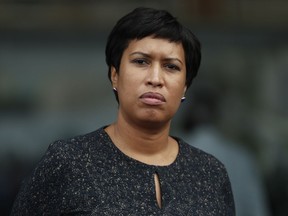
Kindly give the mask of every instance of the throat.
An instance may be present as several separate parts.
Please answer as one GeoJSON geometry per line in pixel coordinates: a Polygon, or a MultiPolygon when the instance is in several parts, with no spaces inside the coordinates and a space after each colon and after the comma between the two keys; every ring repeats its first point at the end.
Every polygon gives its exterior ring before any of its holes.
{"type": "Polygon", "coordinates": [[[147,135],[141,136],[140,134],[123,132],[118,130],[115,126],[110,126],[105,129],[114,144],[121,152],[130,157],[143,163],[150,165],[165,166],[169,165],[174,162],[177,157],[179,149],[178,142],[172,138],[167,135],[157,134],[147,135]]]}

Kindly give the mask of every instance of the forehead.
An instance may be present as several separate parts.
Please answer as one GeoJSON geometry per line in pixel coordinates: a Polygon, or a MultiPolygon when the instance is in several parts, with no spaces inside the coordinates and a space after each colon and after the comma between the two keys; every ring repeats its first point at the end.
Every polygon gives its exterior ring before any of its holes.
{"type": "Polygon", "coordinates": [[[127,47],[123,54],[129,55],[134,52],[141,52],[149,55],[156,56],[163,56],[171,58],[178,58],[184,61],[185,57],[185,55],[182,43],[171,42],[167,39],[158,38],[154,38],[149,36],[139,40],[135,39],[129,42],[128,47],[127,47]]]}

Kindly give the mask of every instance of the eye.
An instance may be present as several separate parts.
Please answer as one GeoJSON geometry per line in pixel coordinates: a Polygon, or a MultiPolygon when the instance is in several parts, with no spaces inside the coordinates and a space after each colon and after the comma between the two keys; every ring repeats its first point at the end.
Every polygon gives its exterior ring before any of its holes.
{"type": "Polygon", "coordinates": [[[172,64],[168,63],[170,64],[166,64],[163,66],[172,71],[180,71],[181,70],[180,67],[174,64],[172,64]]]}
{"type": "Polygon", "coordinates": [[[131,62],[138,65],[146,65],[150,63],[145,59],[133,59],[131,62]]]}

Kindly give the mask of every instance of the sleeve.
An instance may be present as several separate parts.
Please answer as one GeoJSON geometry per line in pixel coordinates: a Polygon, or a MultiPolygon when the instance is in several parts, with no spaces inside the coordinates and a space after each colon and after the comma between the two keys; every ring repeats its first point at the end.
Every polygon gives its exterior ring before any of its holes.
{"type": "Polygon", "coordinates": [[[235,210],[235,206],[233,194],[231,185],[228,174],[225,168],[224,169],[224,179],[221,190],[221,193],[223,197],[223,211],[226,213],[223,215],[230,216],[235,216],[236,214],[235,210]]]}
{"type": "Polygon", "coordinates": [[[67,146],[64,141],[58,141],[51,144],[45,154],[37,165],[32,172],[30,176],[23,181],[19,192],[13,205],[11,216],[15,216],[22,215],[20,216],[46,215],[57,215],[57,211],[59,211],[61,203],[61,195],[65,187],[65,172],[68,168],[67,156],[67,152],[64,147],[67,146]]]}

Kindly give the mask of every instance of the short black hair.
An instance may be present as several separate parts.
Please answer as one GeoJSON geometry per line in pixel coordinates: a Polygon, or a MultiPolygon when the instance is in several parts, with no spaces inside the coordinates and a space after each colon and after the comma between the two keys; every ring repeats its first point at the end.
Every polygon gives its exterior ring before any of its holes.
{"type": "Polygon", "coordinates": [[[199,41],[195,35],[187,28],[182,26],[168,11],[141,7],[135,9],[120,19],[116,24],[109,35],[106,47],[106,62],[109,68],[108,75],[111,82],[111,67],[114,66],[118,73],[123,52],[128,46],[131,41],[135,39],[139,40],[145,38],[143,37],[151,36],[155,38],[167,39],[171,42],[182,43],[185,54],[186,70],[186,85],[188,89],[191,84],[193,79],[197,74],[200,65],[201,57],[201,46],[199,41]]]}

